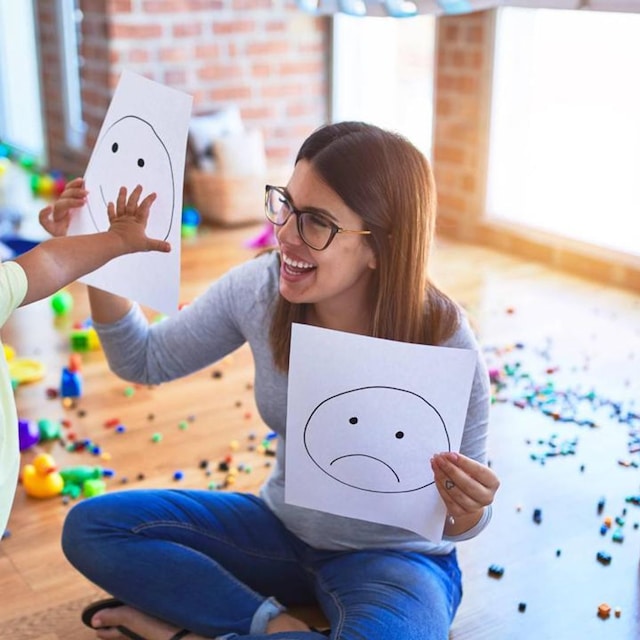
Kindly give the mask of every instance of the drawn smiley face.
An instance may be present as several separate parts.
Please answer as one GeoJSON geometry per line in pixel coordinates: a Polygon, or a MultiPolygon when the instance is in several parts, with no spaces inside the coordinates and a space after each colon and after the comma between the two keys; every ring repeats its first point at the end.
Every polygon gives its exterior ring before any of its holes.
{"type": "Polygon", "coordinates": [[[110,201],[115,203],[121,186],[126,186],[128,195],[139,183],[143,188],[142,198],[154,191],[158,196],[153,204],[147,227],[148,237],[167,239],[173,223],[174,213],[175,189],[173,169],[168,150],[152,126],[144,120],[136,116],[125,116],[114,122],[108,129],[96,145],[95,152],[85,178],[89,191],[87,206],[95,228],[99,231],[105,231],[109,226],[107,206],[110,201]]]}
{"type": "Polygon", "coordinates": [[[341,483],[360,490],[381,493],[400,493],[416,491],[435,482],[429,459],[434,453],[450,450],[450,442],[445,423],[437,410],[422,397],[410,391],[384,386],[370,386],[347,391],[326,399],[313,410],[305,426],[303,438],[307,454],[322,471],[341,483]]]}

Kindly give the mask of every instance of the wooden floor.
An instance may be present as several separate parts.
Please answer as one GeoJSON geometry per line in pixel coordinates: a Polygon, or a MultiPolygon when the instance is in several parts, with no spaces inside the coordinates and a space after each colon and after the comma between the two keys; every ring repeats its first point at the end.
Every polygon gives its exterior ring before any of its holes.
{"type": "MultiPolygon", "coordinates": [[[[490,446],[491,463],[502,480],[491,525],[481,536],[458,547],[465,578],[465,596],[451,631],[453,640],[635,639],[640,637],[639,570],[640,548],[640,508],[625,498],[640,495],[640,453],[629,453],[629,443],[638,439],[639,425],[624,417],[640,410],[640,301],[638,295],[615,290],[549,271],[541,266],[480,248],[439,241],[431,270],[442,287],[464,304],[473,321],[499,385],[493,410],[490,446]],[[596,614],[602,602],[622,612],[603,621],[596,614]],[[602,536],[600,529],[604,516],[623,518],[602,536]],[[501,579],[489,577],[486,570],[494,563],[505,568],[501,579]],[[596,561],[598,551],[608,552],[613,559],[607,567],[596,561]],[[612,533],[619,527],[625,541],[613,542],[612,533]],[[563,422],[545,414],[555,411],[570,421],[563,422]],[[541,509],[541,523],[533,522],[533,509],[541,509]],[[597,502],[605,498],[604,513],[597,515],[597,502]],[[591,420],[595,426],[577,424],[591,420]]],[[[257,416],[251,390],[252,362],[246,347],[225,361],[185,379],[156,388],[131,388],[108,371],[101,351],[83,355],[83,395],[73,410],[46,396],[46,389],[59,387],[61,367],[69,361],[69,327],[89,316],[83,284],[70,287],[75,303],[70,317],[54,319],[48,300],[17,311],[3,331],[2,338],[22,357],[38,358],[48,369],[44,380],[16,390],[20,418],[66,420],[65,437],[91,441],[97,453],[69,451],[56,440],[23,452],[24,464],[42,450],[51,452],[61,468],[90,464],[114,470],[107,490],[159,486],[205,487],[224,483],[226,474],[217,470],[218,462],[231,454],[233,464],[245,466],[234,478],[233,489],[254,491],[269,471],[270,456],[254,448],[267,432],[257,416]],[[124,434],[104,426],[112,418],[127,426],[124,434]],[[172,479],[178,470],[185,476],[179,481],[172,479]],[[207,459],[211,473],[200,466],[207,459]]],[[[94,635],[79,622],[80,608],[102,594],[67,565],[59,547],[61,525],[70,506],[59,497],[39,501],[28,497],[19,486],[9,525],[10,535],[0,542],[0,639],[15,640],[89,640],[94,635]]],[[[187,303],[230,266],[254,254],[242,244],[261,230],[252,227],[230,231],[204,229],[183,247],[182,300],[187,303]]]]}

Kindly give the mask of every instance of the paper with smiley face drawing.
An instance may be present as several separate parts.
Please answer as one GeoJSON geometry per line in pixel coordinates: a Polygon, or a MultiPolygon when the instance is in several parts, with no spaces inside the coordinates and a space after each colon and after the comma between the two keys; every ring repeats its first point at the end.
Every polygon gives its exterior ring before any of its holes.
{"type": "Polygon", "coordinates": [[[459,450],[477,358],[471,350],[408,344],[296,324],[292,328],[287,414],[285,499],[287,503],[358,519],[397,526],[417,533],[434,542],[441,541],[446,511],[435,485],[430,459],[437,452],[459,450]]]}
{"type": "Polygon", "coordinates": [[[139,183],[143,188],[141,199],[153,191],[157,194],[147,225],[147,233],[150,237],[168,240],[173,248],[169,254],[153,252],[132,254],[119,257],[81,280],[85,283],[137,301],[157,311],[170,315],[177,312],[179,303],[181,214],[186,146],[192,101],[191,96],[128,71],[124,71],[113,96],[84,176],[88,194],[87,205],[73,215],[69,230],[70,234],[92,233],[108,229],[107,203],[115,202],[120,187],[125,186],[129,194],[139,183]]]}

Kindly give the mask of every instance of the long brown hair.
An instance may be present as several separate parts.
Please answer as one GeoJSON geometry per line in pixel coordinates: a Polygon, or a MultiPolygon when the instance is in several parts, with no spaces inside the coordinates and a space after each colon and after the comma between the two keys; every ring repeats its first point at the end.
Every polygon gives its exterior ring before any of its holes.
{"type": "MultiPolygon", "coordinates": [[[[459,312],[455,303],[435,286],[428,277],[428,261],[435,228],[436,208],[436,190],[432,171],[424,155],[402,136],[362,122],[343,122],[323,126],[310,135],[299,150],[296,161],[305,160],[311,163],[314,170],[348,207],[362,218],[364,227],[372,232],[362,240],[370,243],[375,253],[377,266],[372,281],[371,298],[373,311],[371,336],[406,342],[438,345],[452,335],[458,326],[459,312]]],[[[276,364],[283,372],[288,369],[291,329],[292,322],[305,323],[305,304],[291,304],[280,295],[276,303],[270,331],[270,338],[276,364]]]]}

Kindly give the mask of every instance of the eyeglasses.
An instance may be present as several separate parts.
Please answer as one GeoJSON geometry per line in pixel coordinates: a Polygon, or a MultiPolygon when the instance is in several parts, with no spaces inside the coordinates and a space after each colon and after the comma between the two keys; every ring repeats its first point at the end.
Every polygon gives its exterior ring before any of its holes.
{"type": "Polygon", "coordinates": [[[338,233],[352,233],[362,235],[370,235],[372,231],[364,230],[352,230],[341,228],[333,222],[322,212],[306,211],[297,210],[291,202],[284,188],[266,185],[265,198],[265,214],[269,221],[277,226],[284,226],[292,214],[295,214],[298,234],[304,243],[312,249],[320,251],[326,249],[338,233]]]}

